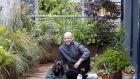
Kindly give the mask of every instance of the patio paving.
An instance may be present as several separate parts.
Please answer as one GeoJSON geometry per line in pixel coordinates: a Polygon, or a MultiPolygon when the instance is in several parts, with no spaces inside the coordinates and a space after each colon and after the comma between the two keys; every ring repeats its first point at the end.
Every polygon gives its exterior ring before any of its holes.
{"type": "Polygon", "coordinates": [[[32,71],[27,74],[25,74],[21,77],[17,78],[20,79],[45,79],[46,76],[49,70],[52,66],[54,64],[51,63],[47,63],[49,64],[40,64],[37,68],[32,70],[32,71]]]}
{"type": "MultiPolygon", "coordinates": [[[[48,63],[46,64],[41,64],[37,67],[36,68],[31,70],[28,74],[24,74],[23,76],[17,78],[20,79],[46,79],[47,74],[50,69],[52,68],[53,64],[54,63],[48,63]]],[[[98,77],[98,79],[103,79],[99,77],[98,77]]]]}

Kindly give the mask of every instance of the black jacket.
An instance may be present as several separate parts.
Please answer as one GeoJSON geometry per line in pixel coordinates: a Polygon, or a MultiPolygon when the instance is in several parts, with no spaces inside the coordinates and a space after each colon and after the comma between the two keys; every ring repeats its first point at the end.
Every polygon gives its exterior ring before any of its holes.
{"type": "Polygon", "coordinates": [[[90,53],[88,49],[86,47],[79,43],[75,41],[73,41],[70,45],[66,45],[64,42],[59,48],[59,51],[60,55],[64,62],[65,63],[69,64],[68,65],[68,66],[72,66],[78,61],[80,57],[84,58],[85,60],[89,58],[90,57],[90,53]]]}

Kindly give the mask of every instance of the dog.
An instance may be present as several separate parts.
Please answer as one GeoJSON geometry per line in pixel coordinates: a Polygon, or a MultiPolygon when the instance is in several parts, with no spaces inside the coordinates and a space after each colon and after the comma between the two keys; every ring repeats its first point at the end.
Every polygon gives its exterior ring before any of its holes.
{"type": "Polygon", "coordinates": [[[53,71],[54,76],[62,76],[64,73],[64,68],[62,64],[62,60],[60,59],[57,60],[56,59],[52,68],[52,73],[53,71]]]}

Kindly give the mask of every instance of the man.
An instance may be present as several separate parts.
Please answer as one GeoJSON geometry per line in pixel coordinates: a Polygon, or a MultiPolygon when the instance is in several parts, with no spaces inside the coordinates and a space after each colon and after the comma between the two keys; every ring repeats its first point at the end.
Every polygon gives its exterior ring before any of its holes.
{"type": "Polygon", "coordinates": [[[64,42],[59,48],[60,55],[64,63],[68,65],[68,70],[67,68],[66,73],[67,79],[77,79],[78,74],[81,74],[82,75],[82,79],[86,79],[87,75],[84,74],[87,73],[89,71],[90,65],[90,53],[88,49],[86,47],[79,43],[75,41],[73,41],[73,36],[71,32],[66,32],[63,37],[63,40],[64,42]]]}

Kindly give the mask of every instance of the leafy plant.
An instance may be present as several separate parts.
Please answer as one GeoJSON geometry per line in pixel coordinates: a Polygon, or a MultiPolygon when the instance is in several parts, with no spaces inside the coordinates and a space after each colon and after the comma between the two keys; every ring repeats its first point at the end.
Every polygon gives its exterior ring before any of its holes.
{"type": "Polygon", "coordinates": [[[5,67],[6,69],[6,65],[7,66],[11,67],[10,66],[12,67],[14,63],[13,63],[12,59],[13,60],[12,58],[14,58],[13,55],[8,52],[1,46],[0,47],[0,67],[5,67]]]}
{"type": "MultiPolygon", "coordinates": [[[[14,54],[9,51],[11,48],[11,41],[9,38],[8,40],[9,34],[5,26],[1,26],[0,29],[0,73],[3,74],[1,71],[3,71],[7,73],[9,75],[10,75],[9,68],[11,68],[15,67],[15,62],[14,62],[16,59],[14,54]]],[[[2,77],[4,76],[2,75],[1,75],[2,77]]]]}
{"type": "Polygon", "coordinates": [[[10,53],[9,52],[5,50],[3,46],[0,46],[0,75],[1,73],[0,77],[3,79],[5,79],[5,75],[6,73],[8,76],[11,74],[9,70],[10,68],[14,68],[15,66],[15,62],[13,62],[17,59],[15,59],[15,55],[10,53]],[[4,73],[5,73],[5,74],[4,74],[4,73]]]}
{"type": "Polygon", "coordinates": [[[101,69],[96,72],[99,74],[110,74],[114,72],[114,71],[111,64],[109,63],[110,64],[106,64],[102,65],[104,66],[104,69],[101,69]]]}
{"type": "Polygon", "coordinates": [[[20,73],[22,73],[27,70],[31,67],[32,67],[38,64],[41,58],[44,57],[42,50],[41,50],[39,46],[38,48],[38,42],[35,40],[34,40],[29,36],[25,34],[20,32],[21,31],[18,31],[16,32],[11,35],[10,35],[9,39],[11,39],[13,43],[14,43],[13,48],[12,50],[16,57],[15,64],[16,68],[15,66],[17,72],[20,73]]]}
{"type": "MultiPolygon", "coordinates": [[[[47,17],[49,18],[46,24],[49,25],[51,22],[52,26],[54,25],[56,28],[56,36],[54,33],[51,37],[49,33],[50,38],[54,40],[55,42],[60,44],[60,42],[57,42],[61,40],[61,34],[62,34],[67,31],[70,31],[74,33],[75,39],[76,40],[80,42],[88,45],[91,44],[102,45],[107,44],[105,45],[111,44],[114,39],[117,26],[114,22],[114,20],[119,19],[117,18],[120,14],[120,11],[117,7],[116,9],[117,5],[113,2],[104,0],[95,0],[94,2],[90,1],[91,2],[86,2],[85,5],[84,11],[86,15],[90,17],[90,19],[81,18],[79,19],[78,17],[78,22],[76,17],[74,18],[52,18],[54,19],[47,17]],[[108,14],[102,17],[99,15],[98,14],[102,8],[105,8],[108,14]],[[58,40],[56,39],[57,37],[58,39],[58,40]],[[47,24],[48,22],[49,24],[47,24]],[[110,6],[112,7],[109,7],[110,6]],[[86,20],[88,21],[85,21],[86,20]]],[[[59,2],[59,0],[51,0],[53,1],[47,0],[40,0],[40,10],[44,10],[44,11],[48,12],[47,15],[58,15],[63,14],[63,15],[68,13],[69,14],[74,14],[70,12],[72,10],[76,10],[77,12],[81,12],[83,9],[80,3],[71,3],[67,1],[63,0],[64,4],[58,4],[62,2],[59,2]],[[72,7],[74,6],[75,8],[72,7]],[[69,9],[68,11],[66,10],[69,9]],[[63,9],[62,7],[63,5],[63,9]],[[65,5],[65,9],[64,7],[65,5]]],[[[77,13],[73,13],[75,14],[77,13]]]]}
{"type": "Polygon", "coordinates": [[[104,63],[103,68],[98,70],[97,69],[97,74],[103,78],[104,79],[104,78],[107,79],[112,79],[113,78],[113,74],[117,71],[114,71],[114,70],[111,63],[107,64],[104,63]]]}
{"type": "Polygon", "coordinates": [[[105,65],[103,64],[111,64],[112,68],[112,69],[117,71],[122,70],[127,66],[131,64],[130,60],[127,54],[124,54],[127,52],[121,52],[123,51],[115,50],[110,48],[108,49],[102,54],[95,58],[94,62],[95,62],[93,66],[94,67],[96,67],[100,69],[101,68],[105,65]]]}
{"type": "Polygon", "coordinates": [[[55,44],[58,45],[62,43],[62,37],[63,33],[68,32],[66,31],[70,31],[74,34],[75,40],[76,40],[84,44],[88,45],[93,44],[95,44],[101,41],[99,40],[101,39],[97,38],[97,35],[93,29],[93,24],[91,23],[89,23],[89,19],[85,18],[71,18],[73,17],[67,18],[62,18],[64,17],[59,18],[55,18],[51,17],[53,18],[49,17],[51,18],[47,19],[47,21],[39,21],[37,22],[35,28],[33,29],[37,30],[35,29],[40,29],[40,31],[32,33],[33,34],[36,36],[40,36],[38,35],[42,36],[45,35],[50,42],[55,44]]]}
{"type": "Polygon", "coordinates": [[[125,33],[125,29],[123,24],[121,24],[119,28],[118,29],[118,30],[115,34],[115,35],[114,39],[110,45],[112,47],[117,50],[122,50],[120,51],[128,52],[127,49],[128,51],[127,46],[127,41],[126,36],[127,38],[127,33],[125,33]]]}
{"type": "Polygon", "coordinates": [[[116,4],[113,2],[109,0],[95,0],[93,1],[91,0],[85,4],[85,7],[84,12],[87,16],[92,17],[91,23],[92,21],[94,25],[94,27],[93,27],[98,37],[99,39],[100,37],[100,42],[98,42],[98,45],[107,45],[111,44],[115,36],[116,29],[118,26],[115,22],[116,19],[117,21],[119,14],[120,16],[120,9],[116,8],[118,7],[117,4],[116,4]],[[105,11],[105,14],[102,15],[100,14],[102,9],[103,10],[105,11]]]}
{"type": "Polygon", "coordinates": [[[134,74],[135,70],[133,66],[131,65],[128,66],[127,65],[123,71],[124,72],[128,74],[134,74]]]}
{"type": "Polygon", "coordinates": [[[77,27],[72,29],[78,29],[75,31],[73,31],[75,37],[75,41],[76,40],[86,45],[90,45],[95,44],[95,45],[99,43],[100,42],[100,38],[98,38],[97,33],[93,30],[94,28],[93,29],[93,24],[86,24],[86,21],[85,23],[81,24],[83,23],[79,24],[76,24],[78,25],[74,27],[77,27]]]}
{"type": "Polygon", "coordinates": [[[9,47],[11,40],[8,39],[9,34],[5,26],[0,26],[0,46],[3,46],[5,48],[3,49],[9,50],[9,47]]]}
{"type": "Polygon", "coordinates": [[[44,15],[42,14],[53,15],[76,15],[80,13],[78,12],[76,11],[78,10],[75,10],[76,5],[79,5],[76,3],[70,2],[67,0],[39,0],[39,14],[44,15]]]}

